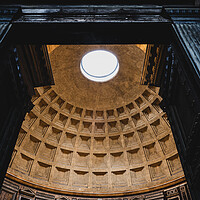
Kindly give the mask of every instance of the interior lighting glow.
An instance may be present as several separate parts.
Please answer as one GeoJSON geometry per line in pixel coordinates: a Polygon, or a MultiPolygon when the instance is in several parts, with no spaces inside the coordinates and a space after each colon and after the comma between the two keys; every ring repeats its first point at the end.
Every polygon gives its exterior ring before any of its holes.
{"type": "Polygon", "coordinates": [[[90,80],[97,82],[105,82],[110,80],[115,77],[119,70],[119,65],[118,60],[115,55],[108,51],[102,50],[94,50],[96,51],[92,51],[83,56],[83,57],[80,64],[80,68],[83,75],[90,80]]]}

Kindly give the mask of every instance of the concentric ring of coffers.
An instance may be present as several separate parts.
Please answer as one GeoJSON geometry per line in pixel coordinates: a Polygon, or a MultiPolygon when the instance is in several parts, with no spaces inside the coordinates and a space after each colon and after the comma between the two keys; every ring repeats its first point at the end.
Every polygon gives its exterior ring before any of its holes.
{"type": "Polygon", "coordinates": [[[179,158],[169,124],[166,115],[159,106],[161,99],[157,93],[156,88],[147,88],[132,101],[120,107],[107,110],[95,110],[75,106],[71,103],[67,102],[50,87],[35,88],[36,95],[32,98],[35,105],[32,111],[26,116],[20,131],[8,172],[18,177],[19,179],[31,182],[38,186],[54,188],[61,191],[94,194],[117,194],[123,192],[137,191],[154,188],[182,178],[183,174],[179,158]]]}

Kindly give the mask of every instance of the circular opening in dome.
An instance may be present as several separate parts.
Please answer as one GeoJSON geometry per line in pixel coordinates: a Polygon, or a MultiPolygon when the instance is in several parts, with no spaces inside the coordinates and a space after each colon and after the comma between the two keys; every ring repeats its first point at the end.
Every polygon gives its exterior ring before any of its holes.
{"type": "Polygon", "coordinates": [[[115,77],[119,70],[119,65],[118,60],[115,55],[108,51],[102,50],[96,50],[88,53],[84,56],[83,57],[80,64],[80,68],[83,75],[90,80],[97,82],[105,82],[112,79],[114,77],[115,77]]]}

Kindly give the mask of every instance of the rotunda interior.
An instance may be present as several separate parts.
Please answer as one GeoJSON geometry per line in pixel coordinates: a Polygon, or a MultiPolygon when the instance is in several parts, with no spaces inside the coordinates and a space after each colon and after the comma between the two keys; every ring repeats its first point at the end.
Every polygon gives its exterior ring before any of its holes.
{"type": "Polygon", "coordinates": [[[135,194],[150,191],[172,185],[183,179],[184,175],[170,126],[166,114],[160,107],[161,98],[157,87],[140,85],[140,81],[145,57],[146,45],[48,45],[48,49],[55,85],[35,88],[35,96],[31,99],[35,107],[26,116],[21,128],[7,173],[7,177],[27,185],[45,190],[69,194],[86,195],[99,195],[97,196],[128,194],[135,194]],[[88,52],[99,49],[110,51],[117,57],[120,66],[118,74],[111,80],[103,83],[90,81],[81,74],[80,67],[81,58],[88,52]]]}

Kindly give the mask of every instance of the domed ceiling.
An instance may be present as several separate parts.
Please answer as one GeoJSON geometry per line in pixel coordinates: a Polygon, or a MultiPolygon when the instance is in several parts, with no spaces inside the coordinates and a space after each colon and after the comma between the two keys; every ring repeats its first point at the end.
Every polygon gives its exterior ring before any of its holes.
{"type": "Polygon", "coordinates": [[[140,85],[140,80],[145,54],[145,45],[63,45],[59,46],[48,46],[55,83],[54,86],[35,88],[36,94],[33,98],[34,107],[30,113],[26,115],[20,131],[7,174],[11,178],[36,187],[64,193],[68,193],[96,195],[114,195],[145,192],[171,184],[181,180],[184,176],[170,126],[166,115],[159,106],[161,99],[158,93],[159,88],[140,85]],[[119,60],[120,70],[116,77],[109,81],[104,83],[93,82],[87,79],[81,74],[79,66],[82,56],[94,49],[103,49],[108,50],[115,54],[119,60]]]}

